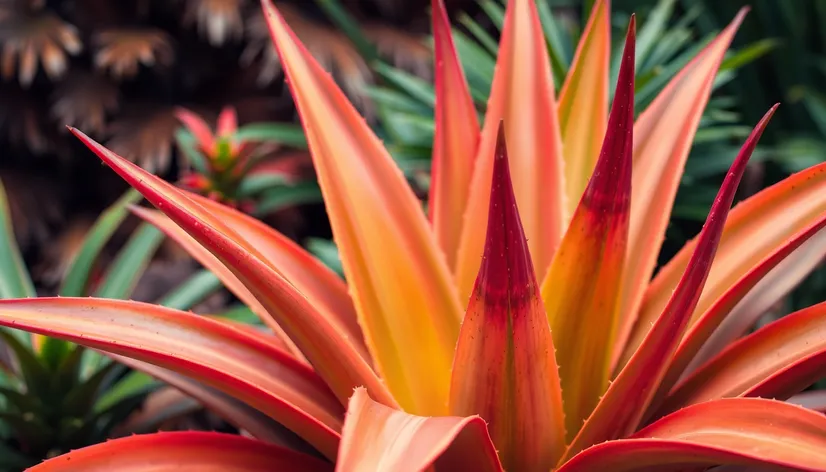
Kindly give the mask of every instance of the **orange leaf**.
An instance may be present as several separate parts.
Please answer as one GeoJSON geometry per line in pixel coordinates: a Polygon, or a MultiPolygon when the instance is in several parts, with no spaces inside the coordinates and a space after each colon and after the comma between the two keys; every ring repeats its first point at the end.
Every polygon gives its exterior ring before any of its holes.
{"type": "Polygon", "coordinates": [[[822,303],[781,318],[733,344],[718,356],[699,368],[673,389],[656,416],[665,415],[685,406],[719,398],[742,396],[758,396],[783,400],[801,391],[820,379],[826,370],[826,303],[822,303]]]}
{"type": "Polygon", "coordinates": [[[431,417],[414,416],[385,406],[370,399],[365,389],[357,387],[349,403],[336,468],[336,472],[383,472],[387,471],[402,472],[419,472],[435,464],[439,470],[467,470],[477,472],[499,472],[503,470],[483,420],[478,415],[462,418],[453,416],[431,417]]]}
{"type": "Polygon", "coordinates": [[[227,107],[223,108],[218,117],[216,128],[216,135],[220,137],[227,137],[233,135],[237,129],[237,117],[235,109],[228,105],[227,107]]]}
{"type": "Polygon", "coordinates": [[[161,212],[142,207],[130,207],[131,211],[138,216],[156,227],[177,243],[191,256],[220,279],[223,285],[235,295],[272,330],[290,352],[298,358],[304,360],[304,356],[286,334],[278,323],[269,314],[267,310],[233,273],[233,272],[228,268],[206,248],[200,244],[183,229],[161,212]]]}
{"type": "MultiPolygon", "coordinates": [[[[748,293],[729,313],[723,321],[708,338],[696,354],[683,373],[691,372],[718,354],[733,341],[746,333],[768,309],[797,287],[814,269],[818,267],[826,254],[826,230],[821,230],[790,254],[755,285],[748,293]]],[[[718,305],[725,305],[727,296],[723,296],[709,311],[714,311],[718,305]]],[[[698,319],[697,330],[701,326],[698,319]]]]}
{"type": "Polygon", "coordinates": [[[215,138],[212,131],[209,126],[201,117],[189,110],[182,108],[176,108],[176,115],[177,117],[195,138],[201,150],[206,153],[211,155],[215,147],[215,138]]]}
{"type": "Polygon", "coordinates": [[[379,399],[389,405],[395,405],[395,401],[370,366],[358,352],[356,344],[343,333],[282,275],[270,265],[259,251],[226,225],[222,220],[185,196],[180,190],[110,151],[77,130],[71,129],[73,133],[124,179],[144,195],[147,200],[162,211],[220,260],[251,292],[300,350],[341,401],[345,402],[355,386],[365,385],[379,399]]]}
{"type": "Polygon", "coordinates": [[[153,305],[129,301],[83,298],[60,297],[0,301],[0,325],[63,339],[85,346],[151,363],[203,382],[243,401],[285,425],[328,457],[335,457],[344,409],[318,375],[306,364],[296,360],[270,342],[269,336],[236,329],[201,316],[153,305]]]}
{"type": "Polygon", "coordinates": [[[553,342],[519,216],[511,182],[503,127],[500,127],[493,176],[485,251],[470,303],[461,328],[454,361],[450,400],[450,412],[458,416],[479,415],[488,421],[488,428],[505,470],[551,469],[564,450],[565,434],[561,393],[553,342]]]}
{"type": "MultiPolygon", "coordinates": [[[[797,173],[743,201],[734,208],[724,230],[718,255],[714,262],[708,281],[691,321],[692,325],[738,281],[762,260],[781,248],[796,234],[826,216],[826,164],[821,164],[797,173]]],[[[686,265],[688,258],[697,242],[691,241],[667,264],[662,268],[648,288],[639,316],[639,322],[633,331],[622,358],[628,358],[647,332],[647,328],[660,311],[686,265]]]]}
{"type": "MultiPolygon", "coordinates": [[[[786,276],[801,265],[813,268],[814,264],[809,261],[796,260],[797,256],[786,259],[802,248],[801,254],[810,256],[807,243],[812,237],[815,244],[814,249],[821,253],[826,253],[826,232],[818,237],[818,233],[826,226],[826,214],[820,220],[795,236],[755,267],[736,283],[686,331],[682,341],[669,364],[667,373],[660,386],[650,409],[658,408],[661,401],[679,379],[687,373],[686,368],[704,344],[733,308],[740,305],[747,293],[756,293],[760,288],[756,286],[765,282],[777,284],[776,278],[786,276]],[[781,262],[796,262],[797,264],[781,266],[781,262]],[[776,268],[783,269],[778,273],[772,274],[776,268]]],[[[781,283],[781,290],[768,289],[761,297],[767,305],[776,301],[778,292],[782,293],[787,284],[781,283]]]]}
{"type": "Polygon", "coordinates": [[[826,416],[792,405],[771,400],[757,399],[725,399],[688,407],[663,419],[639,432],[630,439],[606,442],[586,449],[556,472],[589,472],[602,470],[614,472],[624,472],[658,470],[705,470],[710,466],[731,465],[748,466],[748,470],[793,470],[826,471],[826,416]]]}
{"type": "Polygon", "coordinates": [[[668,359],[672,356],[679,343],[690,316],[697,304],[717,248],[729,209],[748,160],[777,105],[775,105],[762,119],[749,136],[731,167],[715,199],[687,268],[664,310],[639,348],[613,382],[566,452],[566,460],[585,448],[600,442],[626,436],[635,430],[639,424],[666,372],[668,359]]]}
{"type": "Polygon", "coordinates": [[[436,99],[435,110],[435,131],[433,145],[431,182],[428,207],[434,233],[447,259],[449,268],[454,269],[464,215],[466,209],[477,144],[480,130],[476,111],[461,64],[456,53],[449,22],[443,0],[432,0],[432,23],[434,47],[434,74],[436,99]]]}
{"type": "Polygon", "coordinates": [[[510,144],[510,170],[513,177],[514,188],[535,270],[539,275],[546,272],[564,231],[566,219],[565,185],[563,171],[562,142],[556,114],[557,107],[547,48],[534,0],[514,0],[507,3],[495,73],[475,163],[456,267],[456,277],[462,302],[469,299],[480,264],[485,239],[481,229],[486,227],[496,139],[500,121],[504,121],[506,138],[510,144]]]}
{"type": "Polygon", "coordinates": [[[119,438],[76,450],[47,460],[26,470],[30,472],[54,472],[71,470],[89,472],[152,472],[190,470],[209,472],[265,472],[277,470],[299,470],[309,472],[332,471],[332,465],[317,458],[268,443],[231,434],[189,431],[185,432],[163,432],[119,438]]]}
{"type": "Polygon", "coordinates": [[[445,260],[420,205],[400,170],[370,128],[331,78],[309,53],[270,2],[265,0],[261,3],[304,127],[335,239],[365,337],[378,371],[399,405],[409,412],[436,416],[446,412],[451,365],[460,323],[461,306],[445,260]]]}
{"type": "Polygon", "coordinates": [[[542,285],[542,293],[557,352],[569,439],[573,437],[594,408],[608,385],[612,341],[618,318],[620,285],[627,241],[631,187],[634,95],[635,20],[632,16],[628,30],[617,87],[606,134],[595,169],[542,285]]]}
{"type": "Polygon", "coordinates": [[[296,449],[301,443],[292,432],[288,430],[282,425],[260,411],[222,392],[176,372],[159,366],[120,355],[103,353],[117,362],[145,373],[171,386],[197,401],[232,425],[249,433],[252,437],[275,444],[296,449]]]}
{"type": "Polygon", "coordinates": [[[560,92],[558,114],[563,144],[565,163],[565,180],[569,214],[573,214],[592,174],[598,158],[607,126],[608,94],[611,47],[610,0],[599,0],[593,4],[588,22],[582,34],[571,66],[560,92]]]}
{"type": "MultiPolygon", "coordinates": [[[[639,116],[634,128],[634,170],[628,252],[623,285],[623,307],[614,356],[616,363],[635,323],[644,292],[652,275],[669,220],[674,200],[695,133],[708,100],[719,65],[747,11],[744,7],[726,29],[675,76],[643,113],[639,116]]],[[[615,373],[622,367],[622,363],[616,367],[615,373]]]]}

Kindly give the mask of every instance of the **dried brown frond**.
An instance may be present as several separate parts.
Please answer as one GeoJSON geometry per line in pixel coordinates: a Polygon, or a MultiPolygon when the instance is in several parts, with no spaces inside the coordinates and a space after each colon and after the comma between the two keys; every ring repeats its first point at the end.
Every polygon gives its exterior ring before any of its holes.
{"type": "Polygon", "coordinates": [[[400,29],[381,24],[367,24],[362,26],[362,31],[366,38],[374,44],[378,50],[379,54],[390,59],[395,66],[406,70],[422,78],[427,79],[431,77],[433,56],[431,51],[424,42],[425,36],[412,34],[400,29]]]}
{"type": "MultiPolygon", "coordinates": [[[[372,106],[365,94],[366,86],[373,81],[370,68],[346,36],[335,30],[305,19],[296,8],[288,4],[277,4],[279,10],[299,38],[309,51],[324,68],[332,73],[356,106],[366,115],[372,115],[372,106]]],[[[250,65],[257,57],[262,56],[262,65],[258,80],[260,86],[270,85],[281,72],[281,65],[271,40],[266,22],[260,9],[256,9],[248,19],[246,31],[248,44],[241,56],[242,65],[250,65]]]]}
{"type": "Polygon", "coordinates": [[[34,173],[8,169],[1,169],[0,174],[0,179],[7,195],[12,227],[19,246],[24,252],[33,245],[41,244],[49,240],[55,229],[63,222],[65,211],[63,194],[53,180],[34,173]]]}
{"type": "Polygon", "coordinates": [[[40,119],[45,111],[41,105],[32,94],[13,85],[7,85],[0,89],[0,132],[12,145],[25,148],[34,154],[43,154],[53,149],[52,142],[46,134],[40,119]]]}
{"type": "MultiPolygon", "coordinates": [[[[43,251],[39,263],[33,268],[32,275],[39,284],[49,288],[58,287],[68,270],[72,262],[79,252],[89,231],[94,223],[94,217],[87,215],[76,217],[55,237],[50,239],[49,243],[43,245],[43,251]]],[[[105,257],[100,257],[98,263],[103,261],[105,257]]],[[[105,252],[100,256],[106,256],[105,252]]]]}
{"type": "Polygon", "coordinates": [[[94,59],[95,66],[100,70],[104,70],[117,79],[134,76],[138,73],[140,65],[151,68],[157,65],[164,66],[170,65],[174,59],[174,51],[171,37],[162,30],[150,28],[144,29],[110,29],[97,32],[94,36],[93,42],[96,48],[94,59]]]}
{"type": "Polygon", "coordinates": [[[175,115],[174,107],[170,106],[134,105],[123,114],[110,123],[108,130],[111,137],[105,145],[113,151],[131,160],[150,172],[161,172],[166,170],[170,163],[172,155],[172,146],[175,132],[180,125],[175,115]]]}
{"type": "Polygon", "coordinates": [[[214,46],[220,46],[231,40],[237,41],[243,37],[244,25],[242,11],[248,0],[186,0],[184,19],[184,25],[196,24],[199,33],[206,37],[209,43],[214,46]]]}
{"type": "Polygon", "coordinates": [[[40,11],[18,8],[4,9],[0,19],[0,44],[2,48],[2,62],[0,70],[4,79],[8,80],[16,75],[21,86],[28,87],[33,81],[38,69],[38,61],[49,78],[54,80],[63,76],[68,67],[68,55],[77,55],[83,48],[77,29],[48,10],[40,11]]]}
{"type": "Polygon", "coordinates": [[[88,133],[94,133],[101,136],[105,131],[107,114],[114,112],[118,106],[120,95],[118,88],[111,82],[105,78],[86,71],[76,69],[62,82],[57,86],[52,95],[52,103],[50,113],[53,119],[57,121],[60,130],[64,131],[66,125],[77,127],[88,133]]]}

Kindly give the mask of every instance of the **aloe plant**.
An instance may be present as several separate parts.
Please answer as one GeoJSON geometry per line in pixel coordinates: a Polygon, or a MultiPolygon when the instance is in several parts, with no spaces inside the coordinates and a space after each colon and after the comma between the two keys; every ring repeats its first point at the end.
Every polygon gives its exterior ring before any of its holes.
{"type": "MultiPolygon", "coordinates": [[[[80,449],[47,461],[31,470],[136,470],[185,466],[229,470],[493,470],[623,471],[688,468],[826,470],[826,416],[795,404],[813,400],[793,396],[818,379],[826,346],[826,304],[814,305],[743,337],[743,330],[826,253],[822,231],[826,221],[826,164],[806,169],[730,208],[748,160],[777,106],[771,108],[745,141],[714,200],[701,233],[651,278],[688,153],[719,67],[745,11],[692,59],[634,121],[635,20],[631,18],[611,110],[596,88],[567,87],[558,102],[537,8],[532,0],[511,0],[506,10],[495,75],[483,125],[475,133],[474,112],[441,1],[433,0],[437,52],[437,122],[430,222],[392,157],[334,82],[304,48],[270,1],[261,2],[304,126],[340,253],[346,282],[296,244],[250,216],[167,183],[113,153],[78,130],[71,132],[160,210],[140,213],[181,243],[256,312],[272,333],[150,304],[90,298],[0,300],[0,325],[76,342],[133,362],[138,369],[165,369],[191,381],[196,399],[221,391],[211,406],[253,438],[214,433],[186,432],[139,435],[80,449]],[[577,194],[565,183],[592,162],[592,171],[577,194]],[[576,112],[567,115],[563,103],[578,103],[576,112]]],[[[610,69],[591,65],[607,41],[608,2],[597,0],[572,69],[584,80],[608,88],[610,69]]]]}

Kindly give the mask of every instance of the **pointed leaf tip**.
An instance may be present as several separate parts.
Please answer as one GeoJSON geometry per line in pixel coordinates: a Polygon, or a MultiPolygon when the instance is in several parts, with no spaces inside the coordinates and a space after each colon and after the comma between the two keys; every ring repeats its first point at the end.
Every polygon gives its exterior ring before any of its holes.
{"type": "Polygon", "coordinates": [[[536,279],[525,236],[514,195],[507,152],[504,125],[500,119],[495,152],[486,242],[483,258],[478,277],[476,291],[478,296],[482,297],[489,306],[507,310],[508,306],[515,313],[527,303],[529,299],[538,296],[536,279]]]}
{"type": "Polygon", "coordinates": [[[548,470],[562,453],[565,437],[562,401],[552,338],[540,297],[532,262],[512,185],[503,127],[500,123],[494,157],[486,240],[482,260],[471,299],[461,329],[453,367],[450,402],[451,415],[463,416],[478,415],[490,423],[488,427],[506,470],[548,470]]]}
{"type": "Polygon", "coordinates": [[[568,434],[573,436],[593,410],[608,385],[611,350],[619,317],[620,290],[627,243],[630,208],[633,133],[635,40],[633,19],[629,28],[614,100],[598,159],[563,240],[542,286],[542,294],[557,350],[568,434]]]}
{"type": "Polygon", "coordinates": [[[691,314],[696,306],[708,276],[731,204],[749,159],[764,129],[776,109],[776,104],[762,118],[744,144],[729,171],[715,199],[699,237],[698,242],[684,273],[661,315],[657,319],[637,350],[610,386],[590,417],[567,449],[564,458],[569,459],[579,452],[592,445],[631,434],[639,425],[648,407],[652,403],[669,365],[664,359],[671,359],[683,335],[691,314]]]}

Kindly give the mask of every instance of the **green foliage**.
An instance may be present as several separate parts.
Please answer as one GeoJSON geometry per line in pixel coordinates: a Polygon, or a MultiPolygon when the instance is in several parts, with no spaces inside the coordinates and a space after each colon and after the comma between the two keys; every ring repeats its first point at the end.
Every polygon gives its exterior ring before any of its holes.
{"type": "MultiPolygon", "coordinates": [[[[67,342],[46,337],[20,336],[17,330],[1,329],[0,334],[0,470],[16,471],[36,464],[46,457],[105,440],[115,426],[121,423],[160,383],[145,374],[133,371],[97,353],[67,342]]],[[[163,234],[153,226],[144,223],[131,236],[97,283],[92,283],[92,274],[102,251],[128,214],[128,205],[136,203],[140,196],[135,190],[130,190],[101,215],[88,233],[80,250],[72,262],[60,290],[62,296],[95,296],[109,298],[128,298],[164,238],[163,234]]],[[[32,282],[13,237],[5,191],[0,184],[0,295],[4,298],[22,298],[36,296],[32,282]]],[[[163,299],[165,305],[186,310],[222,286],[214,275],[204,270],[163,299]]]]}

